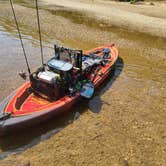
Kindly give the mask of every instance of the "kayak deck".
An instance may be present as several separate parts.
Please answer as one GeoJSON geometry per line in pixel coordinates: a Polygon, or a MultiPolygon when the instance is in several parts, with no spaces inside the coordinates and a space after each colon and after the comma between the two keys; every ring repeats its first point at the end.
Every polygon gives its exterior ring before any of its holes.
{"type": "MultiPolygon", "coordinates": [[[[70,103],[74,103],[74,101],[81,95],[77,92],[74,96],[70,96],[66,95],[63,97],[55,101],[48,100],[40,96],[33,93],[29,90],[31,86],[30,82],[25,83],[22,87],[18,89],[16,94],[9,102],[6,107],[5,112],[6,113],[11,113],[13,117],[14,116],[19,116],[31,114],[39,112],[51,110],[52,111],[57,111],[55,110],[62,107],[67,110],[70,106],[69,102],[70,103]]],[[[95,88],[100,85],[103,81],[108,75],[112,66],[113,66],[116,60],[117,60],[118,54],[117,48],[113,45],[108,45],[100,47],[89,51],[84,52],[85,55],[89,55],[92,51],[93,52],[98,56],[102,56],[102,52],[103,48],[110,48],[111,52],[111,57],[107,59],[108,61],[109,62],[104,65],[106,66],[102,66],[95,77],[93,81],[93,84],[95,88]]],[[[93,73],[92,74],[88,77],[92,77],[93,73]]]]}
{"type": "Polygon", "coordinates": [[[7,106],[5,110],[6,113],[12,113],[13,116],[18,116],[30,114],[37,112],[44,111],[44,110],[48,110],[48,108],[53,109],[57,109],[55,108],[61,107],[72,100],[72,97],[66,96],[56,101],[51,101],[41,97],[41,96],[36,95],[33,93],[27,94],[23,101],[19,100],[23,98],[22,95],[24,91],[24,96],[26,91],[28,93],[28,91],[30,87],[30,83],[26,83],[25,85],[18,90],[18,92],[10,102],[7,106]]]}

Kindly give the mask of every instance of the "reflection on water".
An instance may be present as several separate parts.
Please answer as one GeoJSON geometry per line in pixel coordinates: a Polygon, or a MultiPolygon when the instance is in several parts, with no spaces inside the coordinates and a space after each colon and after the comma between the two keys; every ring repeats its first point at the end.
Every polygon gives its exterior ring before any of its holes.
{"type": "Polygon", "coordinates": [[[79,114],[75,111],[71,111],[71,112],[65,114],[65,116],[63,115],[59,117],[52,119],[44,123],[42,123],[32,128],[29,128],[24,131],[13,133],[9,135],[5,136],[0,139],[0,147],[2,151],[2,152],[0,155],[0,159],[1,159],[12,153],[18,153],[23,151],[30,147],[34,146],[35,145],[41,141],[45,140],[49,138],[56,133],[62,130],[67,124],[71,123],[74,119],[76,114],[79,114]]]}
{"type": "MultiPolygon", "coordinates": [[[[23,82],[18,76],[18,73],[22,70],[27,70],[25,61],[19,39],[17,37],[15,33],[17,33],[12,31],[10,32],[12,33],[6,32],[6,31],[5,27],[0,26],[0,74],[1,78],[0,87],[1,92],[3,91],[3,93],[1,93],[0,99],[1,100],[4,98],[15,89],[19,87],[23,82]]],[[[37,40],[32,37],[26,35],[22,35],[23,37],[23,41],[25,45],[25,48],[31,69],[33,70],[35,68],[41,65],[41,63],[40,50],[38,45],[37,40]]],[[[53,49],[46,43],[44,43],[45,48],[44,49],[45,61],[51,56],[53,55],[53,49]]]]}

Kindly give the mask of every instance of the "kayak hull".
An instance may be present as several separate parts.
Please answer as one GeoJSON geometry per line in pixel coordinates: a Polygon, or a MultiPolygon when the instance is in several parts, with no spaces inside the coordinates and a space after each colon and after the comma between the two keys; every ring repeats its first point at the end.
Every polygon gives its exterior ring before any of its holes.
{"type": "MultiPolygon", "coordinates": [[[[76,96],[71,102],[66,105],[64,105],[55,109],[53,108],[49,108],[43,111],[34,113],[32,114],[20,116],[15,116],[10,118],[3,121],[0,121],[0,136],[11,132],[14,131],[22,129],[33,126],[40,123],[52,118],[59,115],[60,114],[64,112],[69,111],[74,104],[79,98],[81,96],[76,96]]],[[[7,103],[1,103],[5,105],[7,103]]],[[[8,103],[10,100],[11,99],[8,99],[8,103]]]]}
{"type": "MultiPolygon", "coordinates": [[[[43,99],[35,98],[32,93],[28,98],[27,101],[28,102],[19,107],[17,103],[19,103],[20,97],[30,86],[29,82],[25,84],[20,88],[14,92],[0,103],[0,115],[4,114],[5,113],[11,113],[11,117],[3,120],[0,120],[0,135],[8,134],[9,133],[20,129],[27,128],[45,121],[58,115],[67,111],[71,110],[72,106],[81,98],[80,94],[78,93],[72,96],[66,96],[59,100],[55,102],[46,103],[43,99]],[[35,106],[36,110],[31,108],[34,108],[35,106]],[[37,106],[40,104],[40,107],[37,106]]],[[[93,51],[101,50],[101,49],[109,47],[111,50],[112,55],[110,63],[101,70],[102,74],[97,76],[96,77],[93,81],[93,82],[95,89],[101,85],[108,76],[114,69],[115,64],[118,58],[118,52],[117,48],[113,45],[110,44],[105,46],[101,47],[85,52],[85,54],[88,54],[93,51]]]]}

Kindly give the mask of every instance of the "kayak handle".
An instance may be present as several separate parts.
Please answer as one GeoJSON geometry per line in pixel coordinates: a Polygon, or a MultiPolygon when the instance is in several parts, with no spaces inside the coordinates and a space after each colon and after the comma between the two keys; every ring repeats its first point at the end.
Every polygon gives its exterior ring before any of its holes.
{"type": "Polygon", "coordinates": [[[6,120],[7,119],[11,117],[11,113],[6,113],[1,115],[0,116],[0,121],[6,120]]]}

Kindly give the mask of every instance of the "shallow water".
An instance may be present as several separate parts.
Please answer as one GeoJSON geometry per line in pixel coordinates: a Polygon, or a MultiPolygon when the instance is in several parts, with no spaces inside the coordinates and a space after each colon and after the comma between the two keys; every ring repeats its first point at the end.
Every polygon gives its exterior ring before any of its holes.
{"type": "MultiPolygon", "coordinates": [[[[119,31],[108,28],[102,28],[96,24],[92,26],[90,19],[89,26],[87,20],[86,24],[86,30],[93,32],[96,36],[103,33],[105,36],[89,42],[82,41],[76,42],[75,39],[70,38],[61,41],[65,45],[77,48],[85,49],[85,50],[97,45],[98,42],[101,43],[114,40],[114,42],[118,44],[121,58],[113,76],[100,88],[98,90],[93,98],[88,102],[83,100],[81,105],[76,105],[71,111],[71,112],[57,119],[53,119],[48,122],[39,125],[32,129],[28,129],[22,133],[17,133],[0,139],[0,151],[2,151],[0,158],[6,157],[8,154],[22,151],[50,137],[54,134],[60,131],[69,124],[71,123],[86,111],[89,110],[95,113],[100,113],[104,104],[107,108],[111,107],[111,100],[110,102],[111,95],[110,88],[118,94],[119,94],[119,100],[125,92],[125,97],[130,101],[132,97],[133,106],[140,106],[138,109],[144,113],[146,110],[154,112],[154,117],[148,119],[152,120],[155,119],[156,123],[164,121],[165,115],[164,110],[166,107],[165,103],[166,97],[166,67],[162,60],[165,49],[163,42],[163,39],[157,39],[155,44],[150,36],[148,40],[145,35],[134,34],[120,29],[119,31]],[[161,56],[157,62],[153,51],[159,52],[161,56]],[[112,40],[112,35],[116,37],[112,40]],[[107,97],[102,97],[106,95],[107,97]],[[157,110],[157,115],[155,112],[157,110]]],[[[24,82],[18,77],[18,72],[26,69],[25,62],[15,28],[6,21],[0,19],[0,74],[1,78],[0,85],[0,94],[1,92],[0,101],[24,82]]],[[[28,27],[28,33],[23,33],[24,42],[26,47],[27,54],[31,68],[34,69],[41,64],[39,43],[37,39],[37,34],[28,27]]],[[[44,44],[45,61],[53,55],[53,51],[52,44],[53,44],[52,37],[48,36],[48,40],[44,44]]],[[[77,26],[81,23],[75,19],[74,25],[77,26]]],[[[63,13],[56,13],[59,15],[67,16],[63,13]]],[[[119,104],[126,105],[126,102],[122,103],[119,101],[119,104]]],[[[73,17],[68,17],[67,17],[70,21],[73,17]]]]}
{"type": "MultiPolygon", "coordinates": [[[[4,23],[0,22],[2,26],[0,26],[0,58],[0,63],[1,79],[0,86],[1,90],[3,90],[6,92],[1,94],[0,99],[1,100],[7,95],[7,91],[9,93],[23,83],[23,81],[18,77],[18,73],[23,70],[24,71],[28,70],[27,69],[26,63],[23,54],[21,46],[20,41],[18,38],[16,33],[17,31],[12,28],[10,30],[5,27],[4,23]]],[[[26,35],[22,35],[24,44],[25,44],[25,48],[29,64],[32,70],[36,67],[40,66],[41,62],[40,51],[38,41],[31,36],[26,35]]],[[[53,54],[53,50],[48,43],[44,43],[45,45],[44,54],[45,52],[45,59],[52,56],[53,54]]]]}
{"type": "MultiPolygon", "coordinates": [[[[0,138],[0,148],[2,152],[0,155],[0,159],[5,157],[11,153],[17,153],[21,152],[30,147],[35,145],[41,141],[47,139],[64,128],[66,125],[71,123],[80,116],[81,113],[88,109],[88,103],[86,106],[87,101],[85,100],[81,106],[76,104],[72,111],[64,116],[58,118],[58,120],[53,119],[45,123],[41,124],[35,128],[28,129],[24,132],[19,133],[19,132],[8,135],[0,138]]],[[[26,64],[23,55],[19,39],[18,39],[16,31],[12,29],[9,32],[9,29],[5,28],[4,23],[0,27],[0,50],[1,48],[0,57],[1,57],[0,62],[1,79],[2,78],[0,84],[2,96],[1,94],[0,99],[1,100],[11,92],[18,87],[24,83],[18,75],[18,72],[22,70],[26,70],[26,64]]],[[[29,63],[32,69],[41,65],[40,57],[39,45],[38,41],[31,36],[26,35],[22,34],[23,40],[25,45],[29,63]]],[[[53,55],[54,51],[48,43],[44,43],[44,52],[47,53],[45,57],[45,61],[53,55]]],[[[91,111],[97,113],[96,109],[94,107],[96,100],[96,96],[89,102],[89,107],[91,111]]],[[[110,86],[114,80],[107,81],[108,86],[110,86]]],[[[102,103],[97,104],[101,106],[98,109],[100,112],[102,103]]],[[[119,70],[118,66],[116,72],[119,70]]],[[[99,99],[99,94],[97,96],[99,99]]]]}

